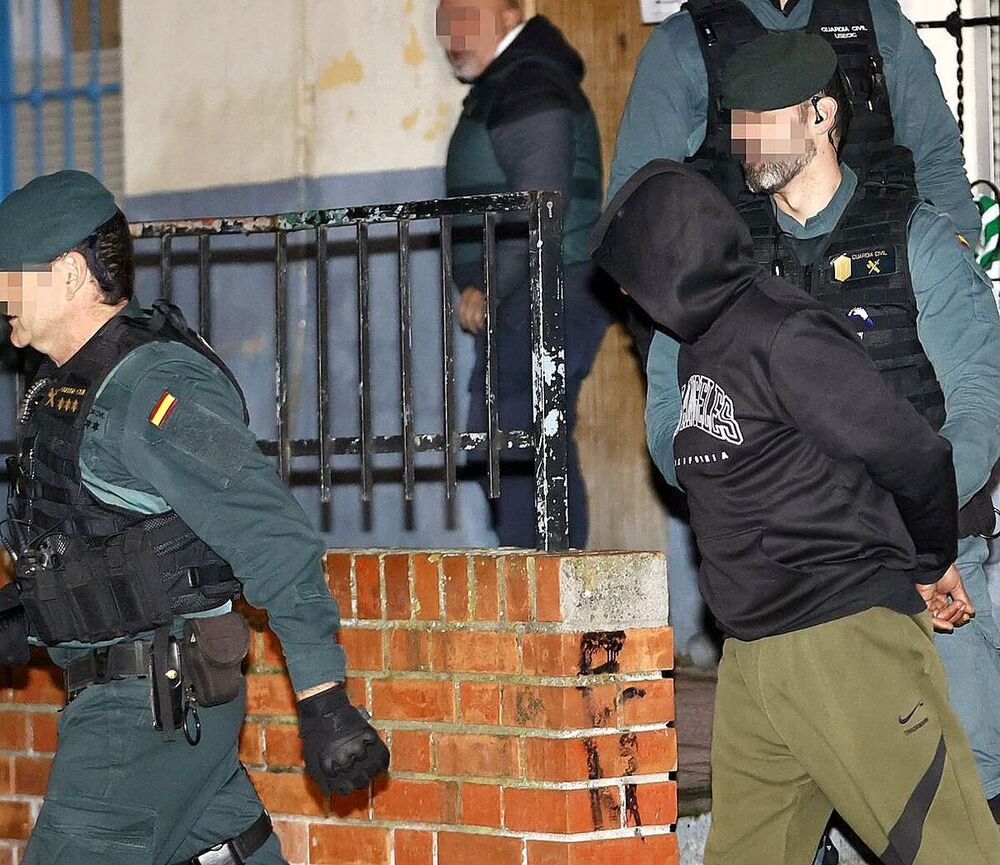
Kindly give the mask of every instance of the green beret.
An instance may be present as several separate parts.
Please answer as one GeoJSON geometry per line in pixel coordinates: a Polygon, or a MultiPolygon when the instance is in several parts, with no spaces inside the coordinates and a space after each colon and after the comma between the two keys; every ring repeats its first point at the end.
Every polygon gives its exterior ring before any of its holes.
{"type": "Polygon", "coordinates": [[[93,176],[83,171],[64,170],[39,177],[7,196],[0,204],[0,271],[19,271],[28,266],[48,263],[79,244],[115,215],[118,209],[113,195],[93,176]]]}
{"type": "Polygon", "coordinates": [[[723,108],[757,111],[770,111],[800,104],[824,89],[834,77],[838,64],[837,56],[827,40],[821,36],[801,31],[790,31],[765,34],[738,49],[732,56],[725,69],[722,86],[723,108]]]}

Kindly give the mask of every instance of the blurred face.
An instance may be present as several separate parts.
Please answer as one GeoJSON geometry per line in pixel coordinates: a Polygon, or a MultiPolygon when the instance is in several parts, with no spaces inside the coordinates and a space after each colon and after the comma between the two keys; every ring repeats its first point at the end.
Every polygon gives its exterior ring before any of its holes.
{"type": "Polygon", "coordinates": [[[68,299],[67,292],[56,287],[65,288],[67,282],[66,255],[47,266],[18,272],[0,272],[0,310],[6,315],[11,327],[10,341],[18,348],[32,346],[42,351],[65,329],[68,299]]]}
{"type": "Polygon", "coordinates": [[[463,82],[471,82],[480,75],[494,58],[501,41],[522,19],[521,13],[503,0],[440,0],[437,11],[436,26],[437,35],[456,76],[463,82]]]}
{"type": "Polygon", "coordinates": [[[810,104],[805,111],[797,105],[781,109],[761,112],[742,110],[732,110],[731,129],[733,153],[743,161],[747,185],[752,192],[770,194],[778,192],[800,173],[816,157],[817,145],[814,136],[814,109],[810,104]]]}

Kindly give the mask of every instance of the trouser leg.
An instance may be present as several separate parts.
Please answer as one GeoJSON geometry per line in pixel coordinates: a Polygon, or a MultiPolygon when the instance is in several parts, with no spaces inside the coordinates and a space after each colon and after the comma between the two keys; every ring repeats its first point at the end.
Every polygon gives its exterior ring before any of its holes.
{"type": "Polygon", "coordinates": [[[879,607],[847,618],[761,641],[758,679],[762,704],[776,731],[837,811],[887,865],[937,865],[942,862],[960,862],[964,865],[1000,865],[1000,835],[985,800],[968,740],[948,699],[944,669],[933,642],[929,613],[911,618],[879,607]]]}
{"type": "Polygon", "coordinates": [[[822,831],[831,814],[831,804],[768,719],[756,687],[758,646],[729,640],[725,643],[719,669],[712,743],[712,824],[704,856],[705,865],[805,865],[812,861],[822,831]]]}
{"type": "Polygon", "coordinates": [[[933,637],[946,671],[950,699],[970,741],[986,797],[991,798],[1000,794],[1000,653],[997,649],[998,638],[983,565],[988,553],[986,542],[978,538],[966,538],[961,543],[958,564],[966,589],[976,608],[976,617],[966,626],[956,629],[953,634],[937,633],[933,637]]]}
{"type": "MultiPolygon", "coordinates": [[[[61,713],[59,728],[59,742],[43,807],[25,852],[24,865],[165,865],[201,851],[190,848],[189,837],[194,829],[211,845],[238,835],[259,815],[262,806],[251,791],[232,782],[240,772],[236,744],[244,714],[244,696],[223,706],[200,710],[203,738],[196,748],[188,744],[181,732],[170,744],[151,726],[148,681],[130,680],[90,687],[61,713]]],[[[283,863],[278,853],[265,863],[283,863]]]]}

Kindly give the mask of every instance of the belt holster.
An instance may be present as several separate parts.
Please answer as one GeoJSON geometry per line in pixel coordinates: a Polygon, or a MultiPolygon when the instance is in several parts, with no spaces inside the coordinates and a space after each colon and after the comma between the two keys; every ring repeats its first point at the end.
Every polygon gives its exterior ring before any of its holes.
{"type": "Polygon", "coordinates": [[[216,845],[197,855],[173,865],[244,865],[250,857],[265,843],[272,833],[272,824],[266,809],[250,827],[234,838],[216,845]]]}

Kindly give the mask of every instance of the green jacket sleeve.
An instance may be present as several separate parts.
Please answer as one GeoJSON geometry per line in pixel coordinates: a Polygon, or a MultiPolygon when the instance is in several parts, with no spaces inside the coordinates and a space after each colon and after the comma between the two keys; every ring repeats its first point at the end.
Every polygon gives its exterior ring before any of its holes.
{"type": "Polygon", "coordinates": [[[244,423],[242,405],[235,389],[219,369],[192,349],[175,343],[156,343],[139,348],[117,369],[100,397],[114,408],[107,421],[107,435],[119,438],[122,465],[128,472],[159,495],[208,544],[231,565],[249,603],[268,612],[270,626],[280,640],[293,685],[297,691],[345,678],[345,655],[335,639],[339,626],[339,611],[326,586],[322,564],[324,544],[293,496],[281,483],[271,463],[258,448],[253,434],[244,423]],[[172,410],[158,427],[151,420],[151,412],[167,392],[177,399],[172,410]]]}
{"type": "Polygon", "coordinates": [[[680,346],[678,342],[657,330],[651,344],[647,366],[647,388],[646,423],[648,448],[654,462],[667,482],[676,487],[680,487],[674,467],[673,436],[679,422],[682,404],[678,383],[678,370],[677,365],[680,346]]]}
{"type": "Polygon", "coordinates": [[[912,216],[909,234],[909,259],[918,310],[917,323],[918,337],[936,373],[946,400],[947,421],[939,433],[952,443],[960,506],[985,486],[1000,455],[1000,321],[990,281],[975,260],[972,251],[956,238],[956,227],[948,215],[922,204],[912,216]]]}
{"type": "Polygon", "coordinates": [[[885,59],[885,66],[895,128],[895,142],[913,151],[916,168],[916,180],[920,195],[951,216],[960,231],[974,244],[980,235],[980,216],[973,201],[965,166],[957,122],[945,99],[935,68],[934,57],[919,37],[915,27],[900,11],[896,2],[873,3],[873,18],[885,59]]]}
{"type": "Polygon", "coordinates": [[[612,198],[630,176],[652,159],[665,158],[681,161],[695,153],[705,138],[708,95],[708,80],[692,18],[686,13],[679,13],[660,25],[650,37],[641,55],[619,129],[611,171],[608,201],[612,198]]]}

